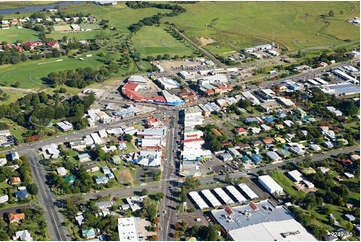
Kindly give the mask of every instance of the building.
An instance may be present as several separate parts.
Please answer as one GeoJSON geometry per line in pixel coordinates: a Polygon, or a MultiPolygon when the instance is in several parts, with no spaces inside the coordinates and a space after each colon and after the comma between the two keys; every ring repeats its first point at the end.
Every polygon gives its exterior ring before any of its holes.
{"type": "Polygon", "coordinates": [[[10,180],[10,185],[18,185],[22,182],[21,181],[20,177],[11,177],[10,180]]]}
{"type": "Polygon", "coordinates": [[[174,106],[175,105],[180,105],[186,103],[183,100],[176,95],[172,94],[169,92],[165,90],[163,90],[162,93],[166,101],[166,104],[174,106]]]}
{"type": "Polygon", "coordinates": [[[119,241],[138,241],[138,234],[136,228],[136,218],[134,217],[129,217],[127,218],[118,218],[118,225],[119,241]]]}
{"type": "Polygon", "coordinates": [[[241,127],[240,128],[236,128],[235,130],[236,134],[241,135],[247,135],[248,133],[249,132],[245,129],[241,127]]]}
{"type": "Polygon", "coordinates": [[[248,205],[233,207],[226,207],[223,209],[212,210],[211,213],[212,218],[221,226],[221,231],[227,236],[226,240],[243,241],[317,241],[301,224],[297,222],[287,209],[283,206],[276,206],[267,200],[256,203],[249,203],[248,205]]]}
{"type": "Polygon", "coordinates": [[[283,159],[275,152],[273,151],[270,151],[266,152],[267,157],[273,162],[279,162],[283,159]]]}
{"type": "Polygon", "coordinates": [[[182,89],[177,95],[185,101],[185,103],[193,102],[197,100],[198,98],[198,96],[192,91],[188,88],[184,88],[186,89],[182,89]]]}
{"type": "Polygon", "coordinates": [[[165,77],[159,77],[157,80],[163,85],[165,89],[170,89],[179,88],[180,86],[180,85],[176,80],[165,77]]]}
{"type": "Polygon", "coordinates": [[[259,45],[243,49],[244,52],[248,53],[252,53],[256,51],[264,51],[271,50],[273,49],[273,45],[269,44],[262,44],[264,45],[259,45]]]}
{"type": "Polygon", "coordinates": [[[17,231],[13,237],[12,236],[12,240],[30,241],[33,241],[33,239],[31,235],[28,230],[24,230],[20,231],[17,231]]]}
{"type": "Polygon", "coordinates": [[[5,196],[0,196],[0,204],[7,202],[9,199],[8,195],[3,195],[5,196]]]}
{"type": "Polygon", "coordinates": [[[302,174],[297,170],[294,170],[287,172],[288,176],[295,182],[297,182],[297,183],[302,181],[303,179],[302,174]]]}
{"type": "Polygon", "coordinates": [[[343,83],[334,84],[322,86],[321,89],[323,92],[329,94],[339,96],[352,95],[361,93],[360,92],[360,87],[351,83],[347,82],[343,82],[343,83]]]}
{"type": "Polygon", "coordinates": [[[78,157],[77,155],[79,162],[87,162],[91,160],[90,155],[87,153],[80,153],[82,154],[78,154],[78,157]]]}
{"type": "Polygon", "coordinates": [[[16,160],[20,159],[20,157],[18,153],[19,152],[11,152],[11,158],[13,161],[16,160]]]}
{"type": "Polygon", "coordinates": [[[15,222],[17,223],[25,219],[25,214],[23,213],[17,213],[15,214],[11,213],[8,215],[8,219],[10,224],[15,222]]]}
{"type": "Polygon", "coordinates": [[[63,167],[58,167],[56,170],[58,175],[61,176],[65,176],[67,174],[67,170],[63,167]]]}
{"type": "Polygon", "coordinates": [[[258,181],[269,193],[279,195],[283,193],[283,188],[268,175],[258,176],[258,181]]]}
{"type": "Polygon", "coordinates": [[[22,190],[15,192],[15,197],[21,200],[26,199],[29,195],[28,191],[26,190],[22,190]]]}

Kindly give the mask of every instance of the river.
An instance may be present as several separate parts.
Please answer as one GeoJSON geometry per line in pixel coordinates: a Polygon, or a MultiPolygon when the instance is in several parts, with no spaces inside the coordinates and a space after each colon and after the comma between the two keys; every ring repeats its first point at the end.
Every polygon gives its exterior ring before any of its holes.
{"type": "Polygon", "coordinates": [[[69,5],[77,4],[82,3],[79,1],[69,1],[65,2],[62,2],[44,5],[39,5],[33,6],[29,5],[25,5],[19,8],[15,9],[0,9],[0,14],[8,14],[20,12],[39,11],[43,10],[44,9],[50,9],[62,6],[69,5]]]}

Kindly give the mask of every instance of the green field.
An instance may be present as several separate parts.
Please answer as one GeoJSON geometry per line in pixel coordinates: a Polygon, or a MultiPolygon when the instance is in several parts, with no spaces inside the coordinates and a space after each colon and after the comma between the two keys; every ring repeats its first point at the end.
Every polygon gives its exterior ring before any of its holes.
{"type": "Polygon", "coordinates": [[[290,50],[301,49],[307,47],[329,46],[333,45],[342,44],[346,39],[353,40],[359,40],[359,27],[345,22],[348,18],[358,16],[360,11],[359,2],[340,2],[335,2],[220,2],[199,2],[195,4],[183,4],[182,7],[186,8],[187,12],[175,17],[162,19],[162,22],[168,21],[175,24],[181,29],[185,31],[185,34],[195,40],[201,37],[211,38],[218,41],[206,47],[213,52],[218,54],[222,54],[227,51],[236,50],[258,44],[267,43],[274,41],[290,50]],[[327,15],[330,10],[334,10],[334,17],[327,17],[325,22],[319,15],[327,15]]]}
{"type": "Polygon", "coordinates": [[[58,58],[43,59],[35,61],[29,61],[13,65],[4,65],[0,66],[0,83],[6,86],[9,86],[17,81],[21,82],[20,83],[20,88],[40,88],[45,87],[41,78],[46,77],[49,73],[62,70],[75,69],[81,67],[94,67],[102,65],[102,63],[98,61],[96,57],[88,58],[83,61],[67,57],[60,57],[58,58]],[[59,62],[54,61],[58,59],[63,59],[63,61],[59,62]],[[44,63],[46,64],[39,64],[44,63]]]}
{"type": "Polygon", "coordinates": [[[31,41],[38,40],[38,34],[36,31],[28,29],[22,28],[23,29],[12,28],[8,29],[0,29],[0,42],[6,41],[4,42],[12,43],[18,41],[31,41]]]}
{"type": "Polygon", "coordinates": [[[160,54],[179,55],[188,55],[192,54],[192,49],[187,47],[180,41],[174,38],[161,27],[145,26],[141,30],[136,33],[132,39],[136,50],[141,56],[156,55],[160,54]]]}
{"type": "MultiPolygon", "coordinates": [[[[1,2],[0,7],[0,9],[15,9],[22,8],[24,6],[29,5],[29,2],[19,1],[9,1],[5,2],[1,2]]],[[[30,3],[33,5],[45,5],[50,4],[55,2],[53,1],[34,1],[30,3]]]]}

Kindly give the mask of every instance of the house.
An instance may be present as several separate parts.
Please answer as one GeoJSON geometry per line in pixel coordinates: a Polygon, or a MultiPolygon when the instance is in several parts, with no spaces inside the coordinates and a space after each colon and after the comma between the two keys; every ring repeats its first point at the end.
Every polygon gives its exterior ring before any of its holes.
{"type": "Polygon", "coordinates": [[[88,239],[92,239],[95,238],[95,229],[93,228],[89,228],[91,229],[83,229],[82,232],[82,236],[88,239]]]}
{"type": "Polygon", "coordinates": [[[67,170],[63,167],[58,167],[56,170],[58,175],[61,176],[65,176],[67,174],[67,170]]]}
{"type": "Polygon", "coordinates": [[[227,152],[222,153],[224,154],[219,155],[220,159],[224,161],[225,162],[234,160],[233,159],[233,158],[231,154],[227,152]]]}
{"type": "Polygon", "coordinates": [[[297,170],[294,170],[287,172],[288,176],[295,182],[301,182],[303,179],[302,174],[297,170]]]}
{"type": "Polygon", "coordinates": [[[282,159],[277,153],[273,151],[268,151],[270,152],[266,152],[267,157],[273,162],[280,162],[282,159]]]}
{"type": "Polygon", "coordinates": [[[19,200],[25,199],[27,198],[29,194],[27,190],[21,190],[15,193],[16,198],[21,199],[19,200]]]}
{"type": "Polygon", "coordinates": [[[87,162],[91,160],[90,155],[87,153],[81,153],[83,154],[78,154],[78,160],[81,162],[87,162]]]}
{"type": "Polygon", "coordinates": [[[3,166],[7,164],[7,162],[6,158],[0,158],[0,166],[3,166]]]}
{"type": "Polygon", "coordinates": [[[101,210],[111,208],[113,206],[113,202],[111,201],[103,201],[99,202],[96,202],[96,206],[101,210]]]}
{"type": "Polygon", "coordinates": [[[309,147],[311,149],[314,151],[321,151],[321,147],[319,145],[315,144],[310,144],[309,147]]]}
{"type": "Polygon", "coordinates": [[[271,144],[275,141],[274,140],[273,138],[265,138],[267,139],[263,139],[264,144],[271,144]]]}
{"type": "Polygon", "coordinates": [[[20,231],[17,231],[13,237],[12,236],[12,240],[30,241],[33,241],[33,239],[31,235],[28,230],[24,230],[20,231]]]}
{"type": "Polygon", "coordinates": [[[20,222],[20,221],[25,219],[25,214],[23,213],[17,213],[15,214],[11,213],[8,215],[8,219],[10,224],[16,222],[16,223],[20,222]]]}
{"type": "Polygon", "coordinates": [[[261,132],[261,128],[257,127],[249,127],[249,129],[252,133],[253,134],[257,134],[261,132]]]}
{"type": "Polygon", "coordinates": [[[252,155],[251,158],[254,163],[257,164],[261,162],[262,162],[261,156],[256,154],[254,155],[252,155]]]}
{"type": "Polygon", "coordinates": [[[277,149],[277,151],[276,151],[280,156],[284,158],[288,158],[291,154],[290,152],[285,149],[277,149]]]}
{"type": "Polygon", "coordinates": [[[235,130],[236,134],[241,135],[247,135],[248,133],[249,132],[245,129],[240,127],[241,128],[236,128],[235,130]]]}
{"type": "Polygon", "coordinates": [[[146,119],[146,124],[148,128],[155,127],[157,127],[159,124],[158,120],[155,118],[151,117],[146,119]]]}
{"type": "Polygon", "coordinates": [[[355,217],[353,215],[349,214],[346,214],[344,215],[346,219],[350,222],[351,222],[355,221],[355,217]]]}
{"type": "Polygon", "coordinates": [[[334,145],[329,141],[324,142],[322,143],[326,148],[330,149],[334,147],[334,145]]]}
{"type": "Polygon", "coordinates": [[[114,155],[111,159],[111,161],[112,163],[117,165],[121,164],[121,159],[119,155],[114,155]]]}
{"type": "Polygon", "coordinates": [[[5,196],[0,196],[0,204],[3,203],[7,202],[9,199],[8,195],[3,195],[5,196]]]}
{"type": "Polygon", "coordinates": [[[12,152],[11,155],[12,160],[16,160],[20,159],[20,157],[18,153],[19,152],[12,152]]]}
{"type": "Polygon", "coordinates": [[[344,172],[344,175],[349,179],[355,178],[354,177],[354,175],[350,173],[346,172],[344,172]]]}
{"type": "Polygon", "coordinates": [[[261,124],[261,128],[265,131],[270,131],[271,129],[271,127],[265,124],[261,124]]]}
{"type": "Polygon", "coordinates": [[[85,168],[87,172],[94,172],[99,171],[99,167],[97,165],[93,164],[94,165],[88,165],[83,168],[85,168]]]}
{"type": "Polygon", "coordinates": [[[79,215],[75,217],[75,221],[77,222],[78,226],[81,226],[82,225],[84,220],[84,216],[83,215],[79,215]]]}
{"type": "Polygon", "coordinates": [[[10,185],[18,185],[22,182],[21,181],[20,177],[11,177],[10,180],[10,185]]]}
{"type": "Polygon", "coordinates": [[[102,176],[95,179],[95,180],[97,184],[106,184],[109,180],[106,176],[102,176]]]}
{"type": "Polygon", "coordinates": [[[280,143],[282,144],[286,143],[286,140],[281,137],[276,137],[275,140],[280,143]]]}

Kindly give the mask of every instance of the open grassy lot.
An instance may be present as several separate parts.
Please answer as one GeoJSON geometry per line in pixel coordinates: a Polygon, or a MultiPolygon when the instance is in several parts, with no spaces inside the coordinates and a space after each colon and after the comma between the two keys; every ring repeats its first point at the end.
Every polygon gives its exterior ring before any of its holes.
{"type": "Polygon", "coordinates": [[[283,174],[277,171],[273,172],[272,171],[271,177],[284,188],[285,191],[291,195],[297,197],[298,199],[302,198],[306,195],[305,193],[301,191],[297,191],[293,186],[294,186],[294,183],[287,177],[283,174]]]}
{"type": "Polygon", "coordinates": [[[41,78],[46,77],[49,73],[62,70],[75,69],[81,67],[95,67],[103,64],[99,61],[98,61],[96,57],[88,58],[83,61],[71,58],[65,57],[61,57],[57,58],[42,59],[34,61],[29,61],[13,65],[0,65],[0,83],[4,84],[5,86],[9,86],[17,81],[21,82],[19,88],[33,88],[35,89],[45,87],[41,78]],[[63,61],[55,61],[58,59],[63,59],[63,61]]]}
{"type": "Polygon", "coordinates": [[[162,19],[163,22],[168,21],[177,25],[179,28],[183,29],[188,36],[195,40],[201,37],[212,38],[218,42],[208,46],[210,50],[218,54],[222,54],[233,49],[239,49],[262,43],[274,41],[291,50],[300,49],[308,47],[326,46],[335,45],[342,43],[347,39],[352,40],[359,40],[359,28],[344,21],[351,17],[359,16],[359,2],[353,2],[242,2],[199,2],[195,4],[183,4],[182,7],[186,8],[187,12],[175,17],[162,19]],[[334,17],[326,17],[324,21],[319,15],[327,15],[331,9],[334,13],[334,17]]]}
{"type": "MultiPolygon", "coordinates": [[[[22,8],[24,6],[29,5],[29,2],[19,1],[8,1],[4,2],[1,2],[0,7],[0,9],[13,9],[22,8]]],[[[31,5],[45,5],[54,3],[54,1],[33,1],[32,0],[31,5]]]]}
{"type": "Polygon", "coordinates": [[[0,42],[6,41],[4,42],[12,43],[18,41],[31,41],[38,40],[38,34],[36,31],[29,29],[21,28],[23,29],[12,28],[8,29],[0,29],[0,42]]]}
{"type": "Polygon", "coordinates": [[[163,54],[176,55],[188,55],[192,54],[192,50],[184,45],[183,43],[173,37],[162,28],[153,26],[145,26],[139,31],[134,35],[133,40],[134,45],[137,51],[143,56],[163,54]]]}
{"type": "Polygon", "coordinates": [[[15,102],[16,100],[24,96],[25,96],[25,94],[20,92],[8,92],[4,91],[4,93],[5,93],[10,97],[6,100],[2,101],[0,101],[0,105],[3,104],[7,104],[15,102]]]}

